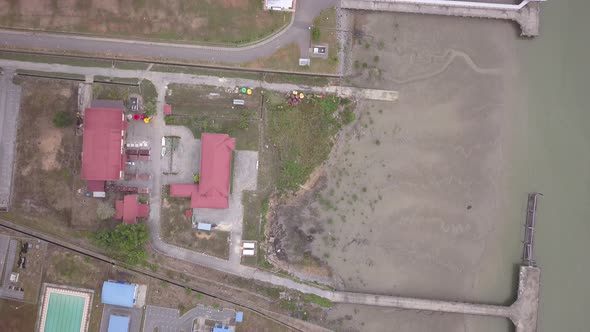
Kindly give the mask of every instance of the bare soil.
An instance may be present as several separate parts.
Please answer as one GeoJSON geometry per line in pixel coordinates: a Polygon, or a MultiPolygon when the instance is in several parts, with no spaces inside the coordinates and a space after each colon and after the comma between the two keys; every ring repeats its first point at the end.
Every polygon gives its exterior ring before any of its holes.
{"type": "Polygon", "coordinates": [[[99,35],[188,41],[193,42],[245,43],[257,40],[279,30],[290,21],[291,13],[262,11],[262,2],[258,0],[226,0],[222,1],[196,0],[191,1],[183,0],[71,0],[65,1],[43,0],[24,0],[20,1],[0,1],[0,26],[53,31],[74,32],[99,35]]]}
{"type": "Polygon", "coordinates": [[[41,224],[39,227],[51,228],[55,226],[83,230],[92,230],[97,228],[96,217],[96,208],[97,200],[84,197],[85,182],[80,179],[82,138],[76,135],[74,125],[63,128],[56,127],[53,123],[53,116],[60,111],[70,112],[74,117],[77,110],[77,84],[65,81],[27,78],[22,81],[23,91],[17,141],[14,211],[41,224]]]}
{"type": "Polygon", "coordinates": [[[168,198],[164,197],[162,205],[161,222],[162,225],[161,234],[165,241],[188,249],[225,259],[229,259],[229,232],[214,230],[210,232],[204,232],[193,230],[191,220],[185,216],[185,211],[190,208],[190,198],[168,198]]]}

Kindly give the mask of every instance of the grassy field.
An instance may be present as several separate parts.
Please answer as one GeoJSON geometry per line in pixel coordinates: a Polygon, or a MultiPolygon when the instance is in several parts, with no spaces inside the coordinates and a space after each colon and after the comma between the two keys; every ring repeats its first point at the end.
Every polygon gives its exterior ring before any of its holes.
{"type": "Polygon", "coordinates": [[[342,125],[348,123],[351,119],[352,111],[346,107],[350,101],[331,96],[319,97],[311,97],[304,99],[302,103],[296,106],[287,106],[281,95],[274,95],[269,97],[267,103],[268,113],[267,138],[274,148],[274,152],[278,157],[278,165],[275,166],[280,170],[276,182],[276,187],[279,191],[296,190],[307,180],[312,171],[326,160],[333,144],[333,137],[338,132],[342,125]]]}
{"type": "Polygon", "coordinates": [[[163,199],[161,214],[161,236],[166,242],[198,252],[225,259],[229,259],[229,233],[223,231],[201,232],[194,230],[191,222],[185,215],[185,211],[190,208],[190,198],[171,198],[166,195],[163,199]]]}
{"type": "Polygon", "coordinates": [[[259,115],[262,95],[256,88],[252,95],[243,94],[221,88],[209,86],[199,86],[175,84],[169,84],[169,94],[166,98],[166,102],[172,105],[174,115],[166,117],[167,125],[183,125],[191,129],[195,138],[199,138],[203,132],[215,133],[226,133],[236,138],[237,150],[258,150],[259,140],[259,115]],[[245,106],[232,106],[233,99],[241,99],[245,101],[245,106]]]}
{"type": "Polygon", "coordinates": [[[8,1],[4,6],[0,6],[0,25],[4,27],[22,28],[52,31],[80,33],[105,36],[144,38],[172,41],[224,43],[234,45],[252,42],[265,37],[279,30],[290,22],[291,13],[263,11],[261,0],[224,0],[218,1],[196,0],[73,0],[68,2],[52,0],[23,0],[21,1],[8,1]]]}

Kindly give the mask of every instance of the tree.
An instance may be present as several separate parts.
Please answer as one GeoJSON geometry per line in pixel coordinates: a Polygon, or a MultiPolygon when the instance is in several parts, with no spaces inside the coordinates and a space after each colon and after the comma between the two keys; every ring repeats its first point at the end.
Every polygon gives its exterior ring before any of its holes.
{"type": "Polygon", "coordinates": [[[94,240],[97,245],[106,249],[119,258],[130,264],[136,264],[145,260],[146,254],[144,249],[144,245],[149,239],[149,234],[145,224],[120,224],[113,229],[109,229],[96,232],[94,235],[94,240]]]}
{"type": "Polygon", "coordinates": [[[53,119],[53,123],[56,127],[61,128],[62,128],[70,126],[74,123],[74,118],[71,112],[63,111],[59,111],[54,115],[53,119]]]}
{"type": "Polygon", "coordinates": [[[153,116],[156,112],[156,106],[153,100],[147,100],[144,104],[143,111],[144,109],[144,114],[148,117],[153,116]]]}
{"type": "Polygon", "coordinates": [[[318,42],[319,41],[321,37],[321,33],[320,29],[316,27],[312,27],[311,31],[312,39],[314,42],[318,42]]]}
{"type": "Polygon", "coordinates": [[[200,175],[199,173],[195,173],[193,179],[194,179],[194,183],[198,184],[200,181],[200,175]]]}
{"type": "Polygon", "coordinates": [[[99,202],[98,205],[96,212],[99,220],[106,220],[112,218],[115,214],[115,209],[110,205],[104,202],[99,202]]]}

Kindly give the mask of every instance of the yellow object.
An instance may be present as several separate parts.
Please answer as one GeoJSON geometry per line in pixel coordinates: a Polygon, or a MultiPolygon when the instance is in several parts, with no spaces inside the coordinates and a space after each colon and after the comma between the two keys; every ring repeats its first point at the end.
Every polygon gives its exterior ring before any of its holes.
{"type": "Polygon", "coordinates": [[[295,89],[293,92],[293,95],[297,95],[298,93],[295,89]]]}
{"type": "Polygon", "coordinates": [[[147,117],[143,119],[144,123],[149,124],[151,119],[153,118],[151,117],[147,117]]]}
{"type": "Polygon", "coordinates": [[[247,89],[247,94],[250,95],[252,94],[252,90],[251,89],[247,89]]]}
{"type": "Polygon", "coordinates": [[[302,93],[300,93],[299,96],[302,100],[304,98],[304,94],[302,93]]]}

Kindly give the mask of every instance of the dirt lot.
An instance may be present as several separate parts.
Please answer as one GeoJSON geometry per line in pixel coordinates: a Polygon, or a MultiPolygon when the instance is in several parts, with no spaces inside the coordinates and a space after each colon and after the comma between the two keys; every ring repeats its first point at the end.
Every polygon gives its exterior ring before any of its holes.
{"type": "Polygon", "coordinates": [[[82,137],[75,135],[74,124],[60,129],[53,124],[53,117],[57,112],[64,111],[75,117],[77,98],[77,84],[58,80],[22,79],[23,92],[17,139],[17,165],[15,174],[14,211],[36,221],[36,227],[53,230],[57,227],[65,227],[79,229],[94,229],[95,225],[96,200],[88,200],[76,190],[85,187],[80,177],[80,160],[82,137]]]}
{"type": "Polygon", "coordinates": [[[37,315],[37,305],[4,299],[0,299],[0,331],[23,332],[35,331],[35,318],[37,315]]]}
{"type": "Polygon", "coordinates": [[[229,259],[229,232],[214,230],[211,232],[204,232],[193,230],[191,221],[185,215],[185,211],[190,208],[190,198],[171,198],[165,196],[163,199],[161,217],[161,235],[165,241],[188,249],[225,259],[229,259]]]}
{"type": "Polygon", "coordinates": [[[259,150],[259,129],[261,101],[263,97],[259,89],[253,89],[251,95],[237,91],[238,87],[230,90],[211,86],[199,86],[176,84],[170,84],[166,101],[173,107],[173,116],[166,116],[166,124],[171,125],[183,125],[191,129],[195,138],[199,138],[203,132],[216,133],[226,133],[236,138],[237,150],[259,150]],[[233,99],[244,99],[244,106],[233,106],[233,99]]]}
{"type": "MultiPolygon", "coordinates": [[[[520,234],[507,234],[508,224],[521,221],[504,218],[502,206],[504,201],[503,187],[506,183],[504,161],[510,149],[509,123],[505,120],[513,102],[510,78],[516,64],[511,48],[516,38],[512,24],[493,21],[392,14],[357,13],[354,29],[364,31],[364,37],[354,42],[350,84],[398,90],[401,97],[397,103],[359,102],[358,119],[341,137],[329,157],[324,174],[316,186],[288,204],[274,209],[275,218],[286,220],[291,225],[281,238],[281,245],[292,256],[303,243],[312,247],[313,257],[321,260],[332,270],[334,283],[341,289],[420,297],[499,303],[509,302],[513,295],[513,265],[505,264],[507,255],[518,262],[520,234]]],[[[341,331],[373,330],[380,326],[397,326],[399,331],[506,331],[509,325],[505,319],[486,320],[454,315],[429,315],[362,307],[340,306],[329,315],[341,331]]]]}
{"type": "Polygon", "coordinates": [[[195,42],[209,42],[237,44],[250,42],[264,37],[286,25],[290,21],[291,13],[262,11],[262,1],[256,0],[228,0],[218,1],[200,0],[196,1],[182,0],[81,0],[60,1],[45,0],[21,0],[0,2],[0,25],[9,27],[26,28],[53,31],[75,32],[100,35],[186,41],[195,42]]]}

